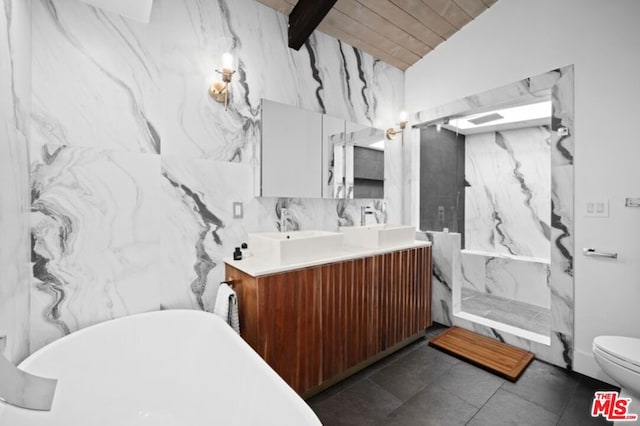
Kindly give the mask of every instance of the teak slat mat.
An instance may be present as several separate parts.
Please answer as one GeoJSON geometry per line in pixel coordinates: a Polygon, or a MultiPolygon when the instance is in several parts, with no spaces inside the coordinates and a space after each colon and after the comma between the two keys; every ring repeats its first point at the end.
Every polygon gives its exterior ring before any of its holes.
{"type": "Polygon", "coordinates": [[[429,341],[429,345],[448,353],[514,382],[515,382],[535,356],[534,354],[521,349],[455,326],[453,326],[429,341]]]}

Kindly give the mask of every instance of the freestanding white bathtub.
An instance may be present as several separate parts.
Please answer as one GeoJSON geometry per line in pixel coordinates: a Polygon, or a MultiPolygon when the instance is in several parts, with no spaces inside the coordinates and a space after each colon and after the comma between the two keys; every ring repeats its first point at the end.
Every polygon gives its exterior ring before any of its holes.
{"type": "Polygon", "coordinates": [[[31,411],[0,403],[0,426],[122,426],[145,425],[163,426],[234,425],[321,425],[320,421],[306,404],[227,324],[213,314],[191,310],[168,310],[129,316],[88,327],[56,341],[34,353],[19,365],[22,370],[36,375],[59,379],[51,411],[31,411]]]}

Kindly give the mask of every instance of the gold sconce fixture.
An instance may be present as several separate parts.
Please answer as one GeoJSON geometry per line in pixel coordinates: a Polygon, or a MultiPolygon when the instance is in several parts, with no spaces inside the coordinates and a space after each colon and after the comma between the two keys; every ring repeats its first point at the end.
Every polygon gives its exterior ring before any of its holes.
{"type": "Polygon", "coordinates": [[[226,111],[228,104],[229,88],[229,84],[232,80],[232,75],[236,72],[233,69],[233,56],[229,53],[224,53],[222,57],[222,71],[216,69],[215,71],[222,76],[222,81],[214,81],[209,88],[209,94],[216,101],[224,103],[226,111]]]}
{"type": "Polygon", "coordinates": [[[387,139],[391,140],[394,139],[397,134],[403,132],[408,122],[407,119],[407,114],[404,110],[400,114],[400,120],[398,124],[399,128],[400,129],[397,129],[393,127],[387,129],[385,134],[386,134],[387,139]]]}

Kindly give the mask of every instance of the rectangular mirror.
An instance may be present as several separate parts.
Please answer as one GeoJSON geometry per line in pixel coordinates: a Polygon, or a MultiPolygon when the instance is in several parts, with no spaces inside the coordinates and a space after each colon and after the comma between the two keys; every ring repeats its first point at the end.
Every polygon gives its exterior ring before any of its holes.
{"type": "Polygon", "coordinates": [[[262,100],[262,126],[261,197],[285,197],[318,198],[322,196],[322,164],[320,160],[322,156],[322,115],[317,113],[279,103],[266,100],[262,100]]]}
{"type": "Polygon", "coordinates": [[[262,150],[261,173],[261,197],[336,198],[384,198],[384,134],[382,130],[347,121],[334,117],[263,99],[262,104],[262,150]]]}
{"type": "Polygon", "coordinates": [[[349,199],[360,198],[384,198],[384,132],[379,129],[363,127],[359,130],[347,131],[339,136],[338,140],[333,140],[333,161],[335,168],[333,185],[329,183],[333,188],[333,198],[345,198],[349,199]]]}

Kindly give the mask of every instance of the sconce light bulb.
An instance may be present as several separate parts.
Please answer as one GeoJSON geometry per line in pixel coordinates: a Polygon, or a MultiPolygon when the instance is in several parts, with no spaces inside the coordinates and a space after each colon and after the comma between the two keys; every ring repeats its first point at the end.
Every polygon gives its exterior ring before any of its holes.
{"type": "Polygon", "coordinates": [[[233,68],[233,56],[229,53],[227,52],[222,55],[222,65],[223,71],[231,71],[233,68]]]}
{"type": "Polygon", "coordinates": [[[407,121],[407,115],[406,111],[401,111],[400,114],[400,122],[404,122],[407,121]]]}

